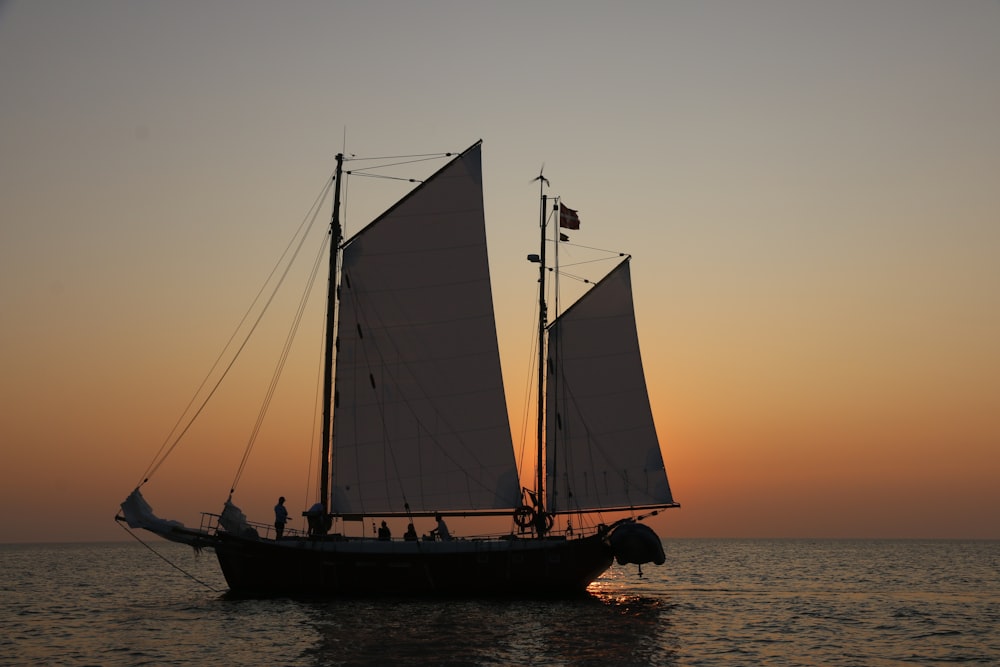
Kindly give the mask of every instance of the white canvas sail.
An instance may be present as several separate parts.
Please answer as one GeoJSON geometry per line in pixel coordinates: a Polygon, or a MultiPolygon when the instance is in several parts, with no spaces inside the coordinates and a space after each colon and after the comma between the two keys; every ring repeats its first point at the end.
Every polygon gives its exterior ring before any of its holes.
{"type": "Polygon", "coordinates": [[[331,511],[341,514],[399,513],[409,511],[485,510],[516,507],[519,489],[501,374],[486,245],[480,148],[478,144],[456,158],[344,245],[339,312],[331,511]]]}
{"type": "Polygon", "coordinates": [[[673,502],[652,417],[639,348],[633,306],[629,261],[625,260],[553,323],[549,330],[549,362],[547,386],[546,486],[549,510],[559,512],[633,507],[670,506],[673,502]]]}

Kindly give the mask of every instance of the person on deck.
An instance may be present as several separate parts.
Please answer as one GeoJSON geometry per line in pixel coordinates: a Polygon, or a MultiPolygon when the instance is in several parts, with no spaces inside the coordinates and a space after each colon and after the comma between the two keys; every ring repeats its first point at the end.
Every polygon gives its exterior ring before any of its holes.
{"type": "Polygon", "coordinates": [[[324,535],[328,532],[330,525],[329,519],[326,515],[322,502],[316,502],[306,513],[309,531],[309,535],[314,536],[320,536],[324,535]]]}
{"type": "Polygon", "coordinates": [[[437,523],[437,527],[431,531],[431,535],[443,541],[448,541],[452,539],[448,528],[441,515],[439,514],[434,517],[437,523]]]}
{"type": "Polygon", "coordinates": [[[275,521],[276,539],[281,539],[288,516],[288,510],[284,507],[285,499],[282,495],[278,500],[278,502],[274,508],[275,514],[275,521]]]}
{"type": "Polygon", "coordinates": [[[391,532],[387,525],[386,521],[384,519],[381,523],[381,526],[378,530],[378,539],[382,541],[386,541],[391,540],[391,532]]]}
{"type": "Polygon", "coordinates": [[[417,541],[418,537],[414,527],[413,523],[409,523],[406,531],[404,535],[404,540],[409,541],[417,541]]]}

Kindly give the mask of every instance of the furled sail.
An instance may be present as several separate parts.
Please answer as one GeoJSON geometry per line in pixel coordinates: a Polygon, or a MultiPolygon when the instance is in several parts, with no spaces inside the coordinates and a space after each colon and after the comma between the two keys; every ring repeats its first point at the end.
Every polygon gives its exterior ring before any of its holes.
{"type": "Polygon", "coordinates": [[[480,149],[478,143],[448,164],[344,244],[339,314],[331,510],[339,514],[366,514],[431,511],[508,509],[518,505],[519,489],[501,373],[487,254],[480,149]]]}
{"type": "Polygon", "coordinates": [[[674,505],[661,454],[644,378],[634,314],[629,265],[627,258],[554,322],[549,329],[549,361],[546,403],[546,486],[549,510],[557,512],[635,507],[666,506],[674,505]]]}

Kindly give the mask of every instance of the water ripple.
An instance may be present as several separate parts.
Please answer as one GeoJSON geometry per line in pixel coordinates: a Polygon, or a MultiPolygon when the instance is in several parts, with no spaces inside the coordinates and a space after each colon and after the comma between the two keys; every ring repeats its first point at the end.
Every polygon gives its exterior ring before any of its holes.
{"type": "MultiPolygon", "coordinates": [[[[668,542],[668,566],[643,569],[614,567],[591,588],[590,596],[565,601],[365,599],[326,601],[236,599],[204,589],[133,544],[0,546],[0,564],[8,575],[2,589],[0,655],[1,664],[132,665],[238,664],[327,665],[494,665],[527,664],[549,666],[630,665],[893,665],[1000,664],[1000,541],[673,540],[668,542]]],[[[213,557],[173,544],[158,547],[195,576],[217,589],[226,588],[213,557]]]]}

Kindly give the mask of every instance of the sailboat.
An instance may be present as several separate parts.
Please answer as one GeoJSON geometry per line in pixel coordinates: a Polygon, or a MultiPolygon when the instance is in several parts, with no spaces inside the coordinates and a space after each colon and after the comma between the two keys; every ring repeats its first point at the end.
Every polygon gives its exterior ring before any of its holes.
{"type": "Polygon", "coordinates": [[[169,540],[214,550],[230,591],[258,595],[371,595],[375,594],[564,595],[582,592],[614,563],[664,563],[661,539],[641,519],[679,505],[673,500],[658,442],[643,373],[633,307],[629,256],[551,322],[546,322],[547,197],[541,195],[541,255],[528,257],[539,264],[539,386],[538,451],[534,488],[521,488],[505,400],[487,254],[480,141],[451,160],[352,237],[343,239],[339,215],[344,156],[338,154],[333,208],[325,348],[321,470],[318,503],[308,512],[309,532],[274,536],[266,524],[251,524],[230,498],[219,515],[207,513],[197,529],[157,517],[137,487],[122,504],[117,520],[130,528],[142,528],[169,540]],[[511,530],[495,536],[464,537],[442,534],[410,539],[348,536],[336,526],[352,521],[509,516],[511,530]],[[586,519],[607,514],[624,516],[607,524],[586,519]]]}

